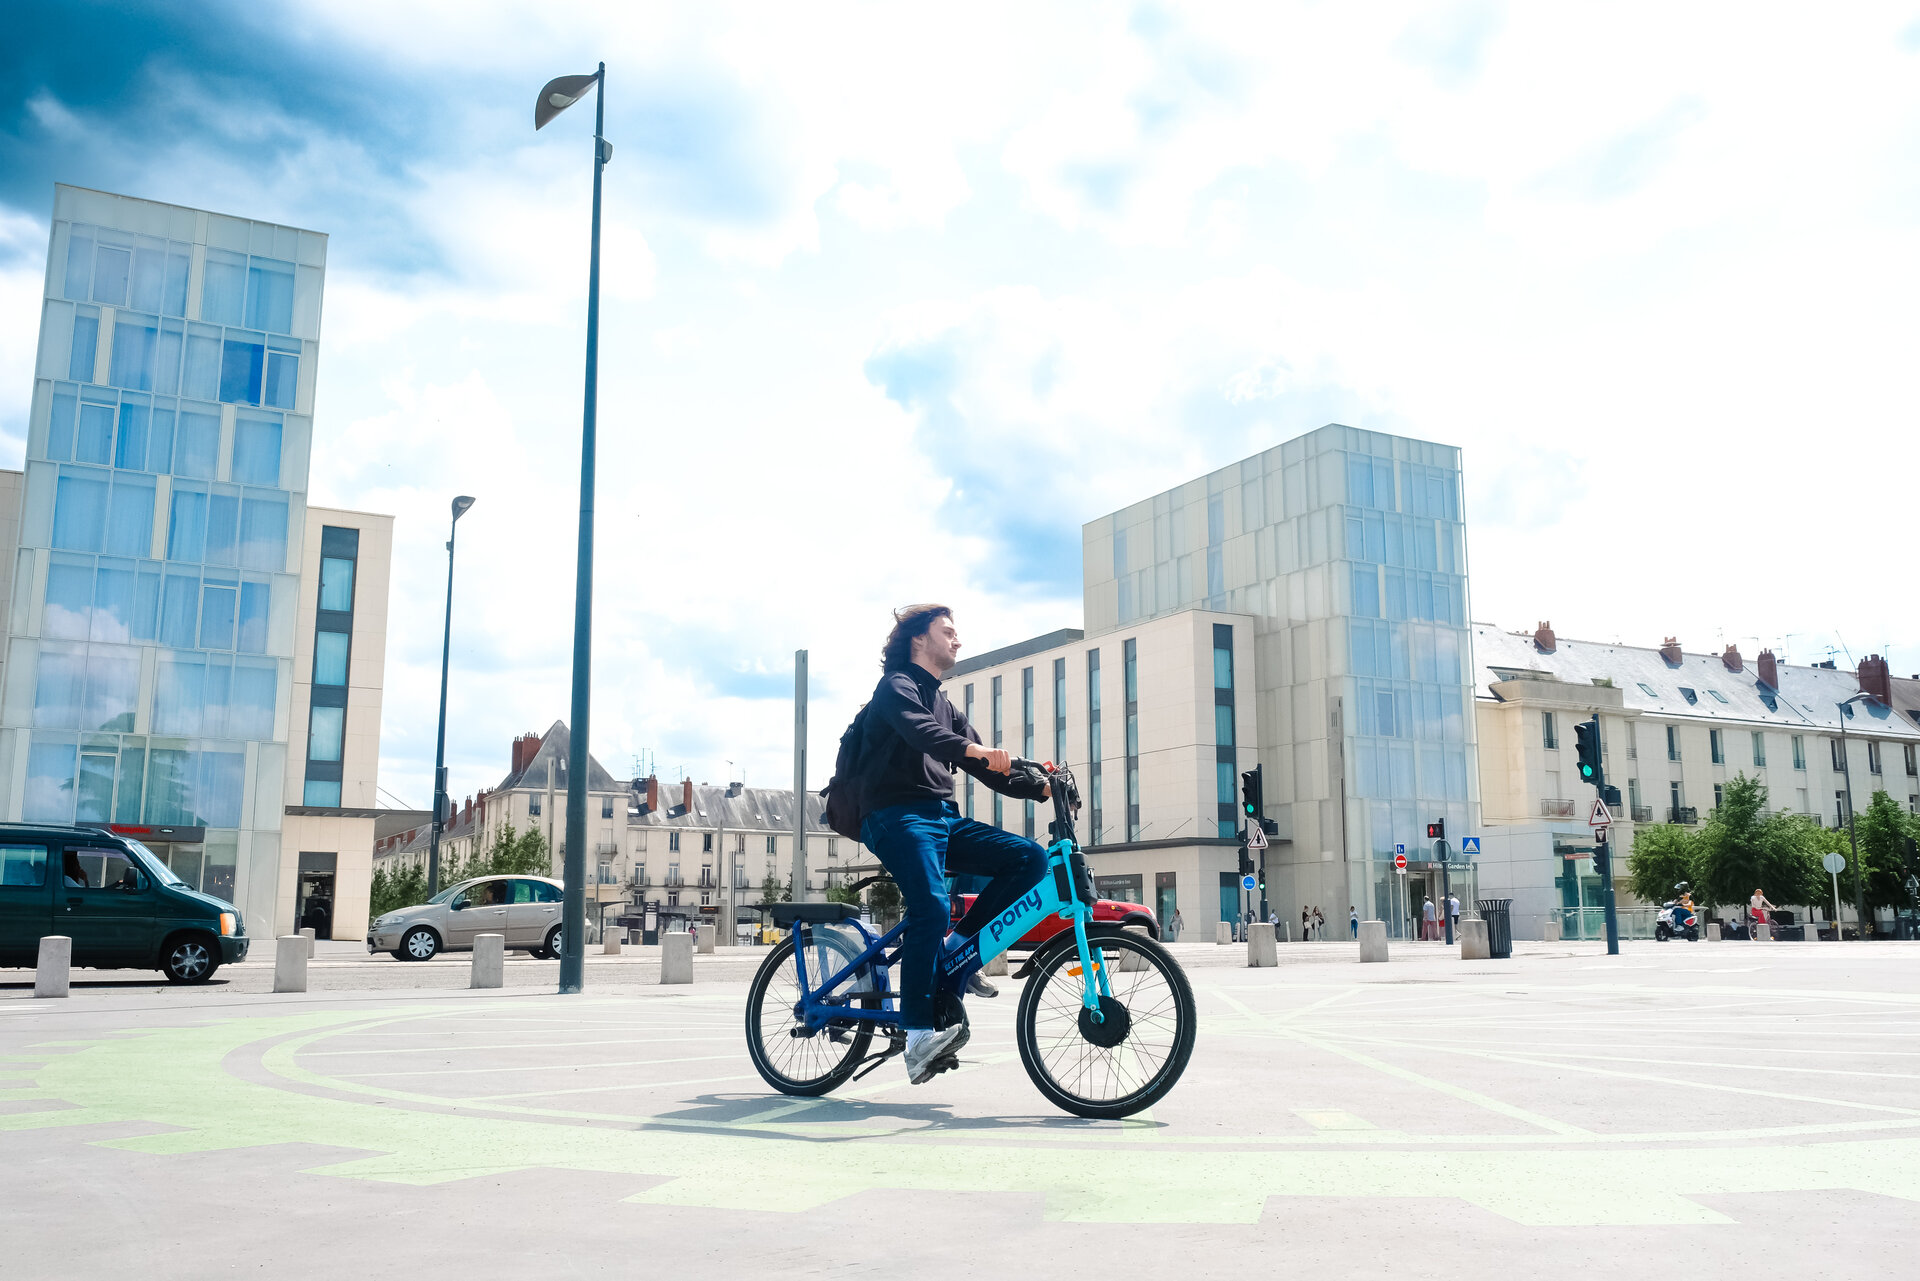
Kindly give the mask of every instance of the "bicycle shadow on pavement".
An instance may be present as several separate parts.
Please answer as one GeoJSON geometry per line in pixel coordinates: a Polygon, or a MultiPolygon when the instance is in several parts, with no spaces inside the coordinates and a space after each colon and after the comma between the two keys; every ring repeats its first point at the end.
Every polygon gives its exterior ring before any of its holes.
{"type": "Polygon", "coordinates": [[[857,1098],[807,1098],[767,1094],[709,1094],[694,1097],[685,1108],[655,1113],[655,1120],[725,1127],[747,1136],[762,1128],[767,1137],[790,1141],[796,1138],[835,1142],[863,1136],[842,1133],[796,1134],[789,1127],[816,1127],[838,1131],[847,1127],[894,1130],[906,1127],[927,1131],[967,1132],[984,1134],[1054,1132],[1066,1137],[1092,1130],[1110,1131],[1118,1126],[1159,1129],[1167,1123],[1137,1117],[1123,1121],[1087,1119],[1060,1113],[1000,1116],[956,1113],[951,1103],[893,1103],[857,1098]]]}

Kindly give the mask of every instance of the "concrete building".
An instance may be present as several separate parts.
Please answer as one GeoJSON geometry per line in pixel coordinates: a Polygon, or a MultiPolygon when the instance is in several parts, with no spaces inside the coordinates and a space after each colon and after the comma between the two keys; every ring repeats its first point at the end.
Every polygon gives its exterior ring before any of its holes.
{"type": "MultiPolygon", "coordinates": [[[[1268,905],[1288,922],[1313,905],[1344,930],[1349,904],[1363,916],[1394,920],[1399,886],[1390,868],[1394,849],[1438,819],[1463,832],[1477,815],[1467,616],[1467,560],[1457,449],[1332,424],[1083,526],[1084,625],[965,658],[943,678],[946,690],[988,740],[1021,755],[1065,759],[1083,782],[1082,836],[1102,892],[1147,903],[1165,924],[1177,907],[1190,934],[1244,910],[1237,869],[1239,772],[1261,765],[1268,814],[1280,827],[1266,858],[1268,905]]],[[[961,799],[982,821],[1028,831],[1027,807],[963,787],[961,799]]]]}
{"type": "Polygon", "coordinates": [[[364,928],[364,902],[327,882],[372,845],[353,822],[373,804],[390,541],[387,518],[309,509],[306,503],[327,240],[319,233],[77,188],[56,186],[24,470],[0,481],[0,560],[10,589],[0,714],[0,818],[105,824],[143,839],[190,884],[237,903],[257,936],[289,929],[305,898],[327,894],[335,934],[351,938],[364,928]]]}
{"type": "Polygon", "coordinates": [[[1577,779],[1573,725],[1598,714],[1606,779],[1623,793],[1611,838],[1619,870],[1639,824],[1669,822],[1696,825],[1718,806],[1725,783],[1742,772],[1766,783],[1772,807],[1809,815],[1828,825],[1844,824],[1849,770],[1856,811],[1882,790],[1913,812],[1920,812],[1920,723],[1894,710],[1895,690],[1883,658],[1869,655],[1855,671],[1783,664],[1768,650],[1749,661],[1730,645],[1720,654],[1689,653],[1672,637],[1658,648],[1562,639],[1545,622],[1529,633],[1475,624],[1473,638],[1484,829],[1477,873],[1479,893],[1513,899],[1516,935],[1537,938],[1546,919],[1558,918],[1569,933],[1594,934],[1600,901],[1588,820],[1596,790],[1577,779]],[[1873,697],[1842,709],[1841,704],[1863,691],[1873,697]]]}

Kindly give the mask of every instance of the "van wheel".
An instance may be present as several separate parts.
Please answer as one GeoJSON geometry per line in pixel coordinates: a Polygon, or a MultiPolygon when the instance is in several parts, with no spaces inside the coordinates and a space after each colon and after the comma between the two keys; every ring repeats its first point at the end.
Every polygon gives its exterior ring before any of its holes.
{"type": "Polygon", "coordinates": [[[218,966],[212,943],[203,935],[185,935],[171,941],[163,958],[162,969],[171,983],[198,984],[208,981],[218,966]]]}
{"type": "Polygon", "coordinates": [[[429,927],[419,926],[410,930],[403,936],[398,954],[403,959],[411,961],[426,961],[432,959],[440,949],[440,941],[436,933],[429,927]]]}

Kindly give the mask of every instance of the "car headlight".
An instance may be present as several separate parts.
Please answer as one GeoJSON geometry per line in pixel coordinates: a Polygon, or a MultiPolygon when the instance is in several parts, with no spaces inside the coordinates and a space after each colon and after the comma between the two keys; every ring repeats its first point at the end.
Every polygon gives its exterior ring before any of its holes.
{"type": "Polygon", "coordinates": [[[233,936],[238,934],[239,930],[238,914],[231,912],[221,912],[219,918],[220,932],[222,936],[233,936]]]}

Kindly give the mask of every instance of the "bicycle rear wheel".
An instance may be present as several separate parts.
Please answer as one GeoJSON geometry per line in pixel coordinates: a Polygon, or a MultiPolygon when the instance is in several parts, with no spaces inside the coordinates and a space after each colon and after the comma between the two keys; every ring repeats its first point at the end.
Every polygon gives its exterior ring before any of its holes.
{"type": "MultiPolygon", "coordinates": [[[[775,1090],[800,1096],[822,1096],[845,1082],[866,1056],[871,1045],[873,1024],[862,1021],[810,1031],[797,1013],[800,997],[794,939],[790,936],[775,947],[757,973],[749,990],[745,1017],[747,1049],[757,1071],[775,1090]]],[[[811,988],[853,960],[860,953],[824,930],[812,930],[806,959],[811,988]]],[[[867,1009],[881,1008],[878,994],[853,995],[851,1002],[867,1009]]]]}
{"type": "Polygon", "coordinates": [[[1196,1003],[1184,971],[1157,942],[1128,930],[1089,938],[1090,952],[1107,977],[1113,995],[1101,998],[1103,1021],[1095,1023],[1082,1002],[1086,982],[1071,932],[1036,958],[1019,1007],[1015,1030],[1022,1064],[1041,1093],[1062,1109],[1087,1118],[1108,1119],[1127,1116],[1151,1106],[1176,1084],[1192,1053],[1197,1021],[1196,1003]]]}

